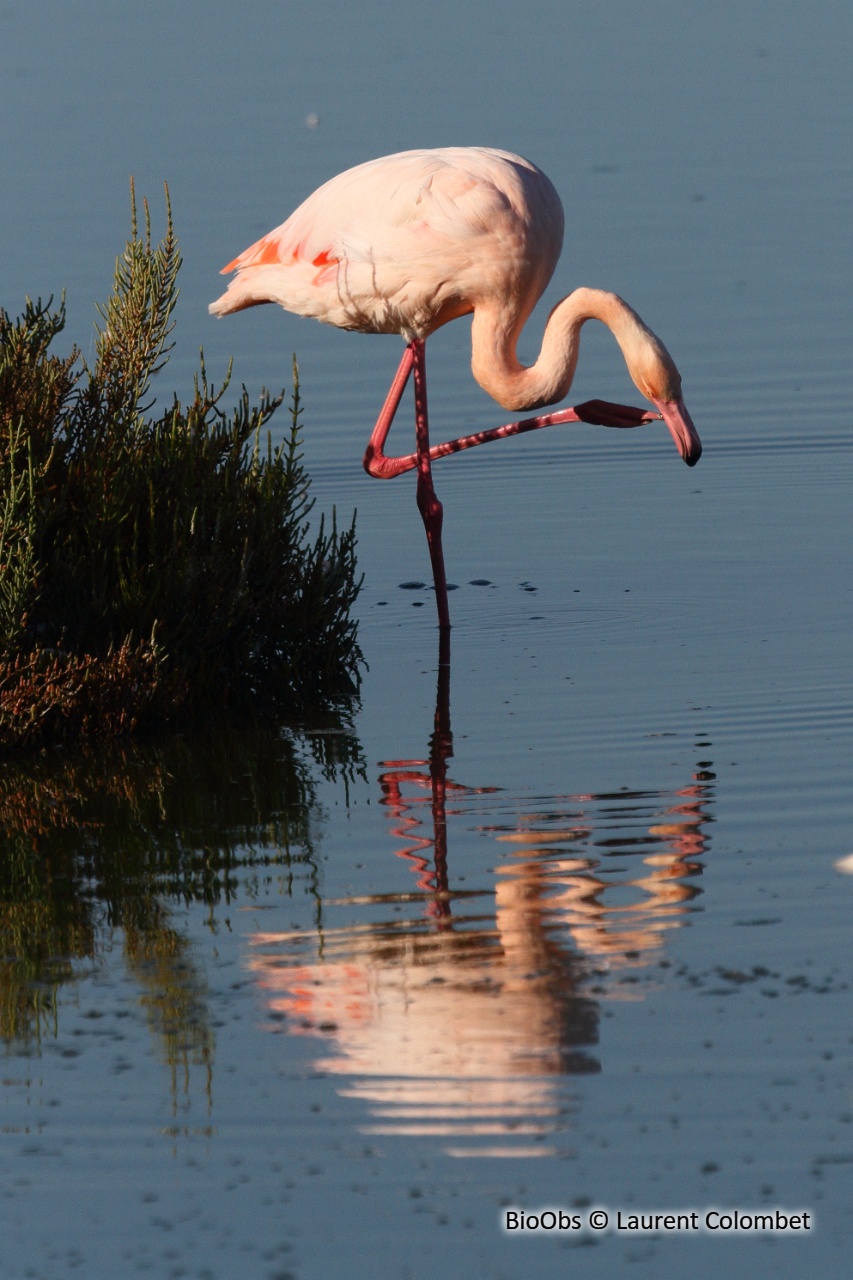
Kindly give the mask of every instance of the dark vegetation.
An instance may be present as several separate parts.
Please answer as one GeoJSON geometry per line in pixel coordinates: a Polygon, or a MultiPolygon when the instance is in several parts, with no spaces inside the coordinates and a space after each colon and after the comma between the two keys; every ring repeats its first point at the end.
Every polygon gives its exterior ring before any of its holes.
{"type": "Polygon", "coordinates": [[[29,302],[15,321],[0,310],[0,752],[82,737],[114,736],[139,727],[184,721],[221,707],[279,713],[347,698],[357,690],[361,659],[350,611],[357,593],[354,529],[319,526],[309,538],[309,483],[299,457],[300,405],[295,366],[289,429],[281,446],[273,446],[267,425],[284,398],[262,393],[256,406],[245,391],[230,415],[220,407],[229,378],[217,390],[208,383],[203,356],[192,402],[152,412],[151,380],[168,362],[180,260],[167,197],[168,225],[161,243],[152,245],[148,206],[141,233],[132,195],[132,235],[117,263],[113,295],[101,309],[93,368],[75,350],[63,358],[50,350],[65,321],[64,306],[29,302]]]}

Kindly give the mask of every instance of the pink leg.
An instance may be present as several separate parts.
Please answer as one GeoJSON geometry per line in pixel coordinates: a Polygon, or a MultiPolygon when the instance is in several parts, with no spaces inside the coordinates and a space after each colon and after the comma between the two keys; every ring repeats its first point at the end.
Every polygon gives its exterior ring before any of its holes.
{"type": "Polygon", "coordinates": [[[425,527],[434,581],[440,629],[449,629],[450,622],[445,569],[441,538],[443,519],[443,508],[434,491],[431,473],[431,456],[429,442],[424,340],[412,341],[415,405],[417,454],[417,503],[425,527]]]}
{"type": "Polygon", "coordinates": [[[386,457],[383,451],[386,440],[395,415],[411,374],[414,362],[414,352],[411,344],[406,346],[403,356],[369,441],[363,460],[364,469],[375,478],[388,479],[413,468],[416,464],[415,455],[411,455],[411,464],[401,468],[396,467],[397,459],[386,457]]]}
{"type": "Polygon", "coordinates": [[[389,479],[417,468],[417,502],[425,527],[434,578],[440,629],[450,629],[445,568],[441,540],[443,509],[434,491],[431,473],[431,461],[491,441],[559,424],[579,421],[613,427],[629,428],[661,418],[661,414],[598,400],[549,414],[522,420],[430,447],[428,426],[424,340],[413,340],[406,348],[365,452],[363,463],[365,470],[376,478],[389,479]],[[410,376],[414,373],[417,453],[389,458],[384,452],[386,440],[410,376]]]}
{"type": "MultiPolygon", "coordinates": [[[[554,413],[525,419],[436,445],[428,449],[430,461],[486,443],[531,431],[572,422],[579,422],[626,429],[661,420],[662,414],[599,400],[592,400],[554,413]]],[[[371,436],[363,461],[364,469],[375,478],[390,479],[418,467],[418,453],[389,457],[384,452],[384,446],[397,409],[415,364],[414,343],[406,347],[398,370],[371,436]]]]}

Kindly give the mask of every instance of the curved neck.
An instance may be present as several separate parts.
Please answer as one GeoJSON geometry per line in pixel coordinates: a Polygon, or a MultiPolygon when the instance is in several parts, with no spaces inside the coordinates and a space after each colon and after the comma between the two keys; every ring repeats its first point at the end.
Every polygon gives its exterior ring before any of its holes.
{"type": "Polygon", "coordinates": [[[488,305],[475,307],[472,329],[472,372],[482,387],[506,409],[516,411],[531,409],[554,403],[566,396],[572,383],[578,359],[580,331],[587,319],[598,319],[610,329],[620,347],[633,381],[646,398],[675,398],[680,392],[680,377],[665,347],[627,303],[613,292],[580,287],[554,307],[546,326],[540,354],[534,366],[524,367],[516,356],[517,341],[527,315],[488,305]]]}

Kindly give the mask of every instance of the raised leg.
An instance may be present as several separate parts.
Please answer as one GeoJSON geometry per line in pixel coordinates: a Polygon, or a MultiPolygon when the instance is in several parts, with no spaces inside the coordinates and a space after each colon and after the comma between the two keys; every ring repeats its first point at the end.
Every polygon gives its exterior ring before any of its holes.
{"type": "MultiPolygon", "coordinates": [[[[525,419],[432,446],[429,450],[430,461],[483,444],[551,426],[579,422],[616,428],[627,429],[662,419],[661,413],[599,400],[593,400],[553,413],[525,419]]],[[[375,478],[390,479],[418,467],[418,453],[387,457],[384,448],[391,425],[415,364],[414,343],[406,348],[388,395],[370,438],[363,460],[364,469],[375,478]]]]}
{"type": "Polygon", "coordinates": [[[372,433],[363,460],[364,469],[374,478],[389,479],[415,467],[416,463],[416,455],[410,455],[404,459],[389,458],[383,452],[388,433],[411,374],[414,363],[414,349],[409,343],[406,347],[396,374],[372,433]],[[396,464],[402,461],[408,464],[401,467],[396,464]]]}

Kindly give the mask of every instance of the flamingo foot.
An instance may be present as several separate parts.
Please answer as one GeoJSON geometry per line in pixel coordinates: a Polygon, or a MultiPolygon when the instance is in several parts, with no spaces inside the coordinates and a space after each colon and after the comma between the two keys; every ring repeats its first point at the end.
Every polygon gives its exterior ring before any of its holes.
{"type": "Polygon", "coordinates": [[[594,399],[575,406],[573,411],[577,420],[590,424],[623,429],[631,428],[661,419],[663,415],[657,412],[609,402],[598,399],[594,399]]]}

